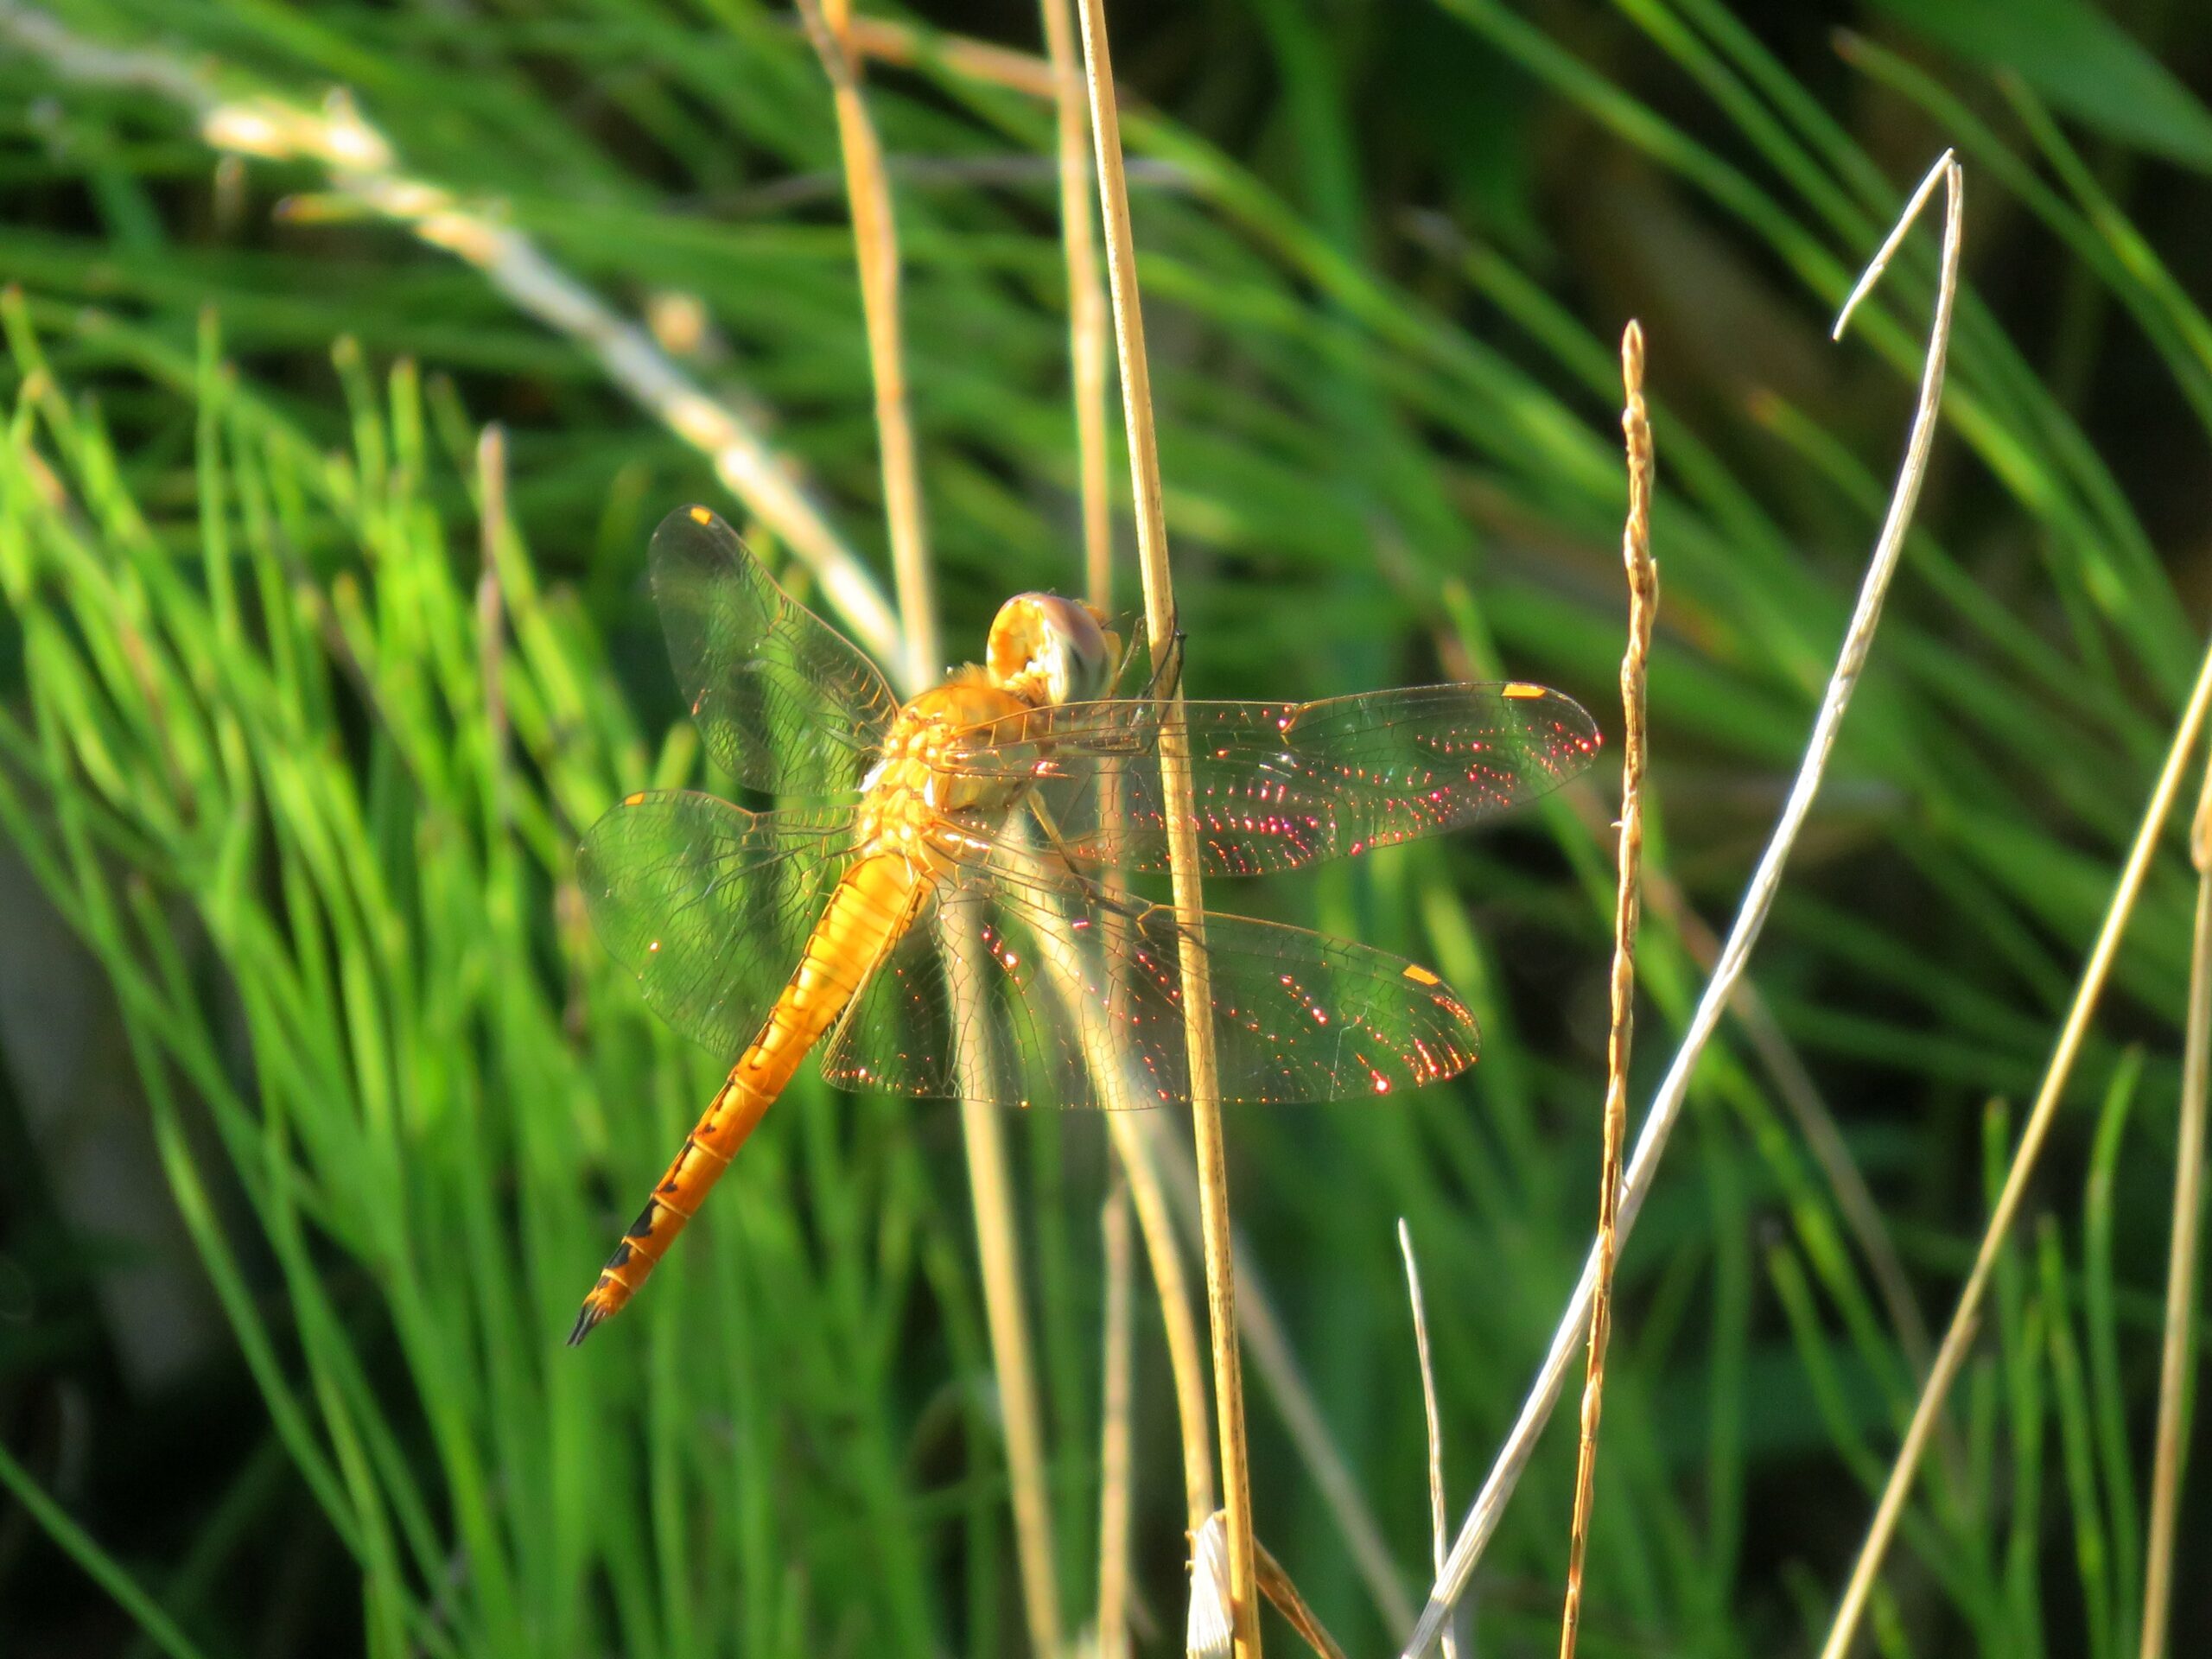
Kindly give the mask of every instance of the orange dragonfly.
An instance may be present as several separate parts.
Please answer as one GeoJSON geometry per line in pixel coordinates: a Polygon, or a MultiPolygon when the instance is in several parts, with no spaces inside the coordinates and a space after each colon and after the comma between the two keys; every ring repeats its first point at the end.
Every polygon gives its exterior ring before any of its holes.
{"type": "MultiPolygon", "coordinates": [[[[1281,871],[1472,823],[1551,789],[1586,766],[1599,740],[1588,715],[1565,696],[1531,683],[1448,684],[1290,704],[1109,696],[1126,654],[1089,607],[1035,593],[1009,600],[991,626],[984,660],[904,704],[859,650],[783,591],[718,516],[696,506],[670,515],[651,544],[652,580],[674,665],[709,756],[742,785],[781,797],[846,798],[842,804],[757,813],[700,792],[630,795],[588,832],[578,865],[588,904],[610,952],[637,973],[645,1001],[683,1035],[738,1059],[586,1298],[569,1341],[577,1344],[636,1293],[810,1050],[832,1082],[923,1096],[1093,1108],[1187,1101],[1179,929],[1173,908],[1128,896],[1122,877],[1167,869],[1167,822],[1156,757],[1173,720],[1191,761],[1201,872],[1209,878],[1281,871]]],[[[1389,1094],[1456,1076],[1476,1059],[1478,1026],[1460,999],[1427,969],[1356,944],[1277,924],[1208,913],[1198,929],[1212,996],[1220,1093],[1226,1102],[1318,1101],[1389,1094]]]]}

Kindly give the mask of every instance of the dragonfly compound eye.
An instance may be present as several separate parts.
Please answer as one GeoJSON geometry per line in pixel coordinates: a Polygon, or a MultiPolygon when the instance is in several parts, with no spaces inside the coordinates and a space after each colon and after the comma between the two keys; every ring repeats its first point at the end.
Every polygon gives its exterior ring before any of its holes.
{"type": "Polygon", "coordinates": [[[1077,601],[1053,594],[1025,593],[1002,605],[989,632],[986,667],[994,683],[1034,703],[1058,703],[1092,700],[1104,696],[1115,667],[1115,647],[1089,608],[1077,601]]]}

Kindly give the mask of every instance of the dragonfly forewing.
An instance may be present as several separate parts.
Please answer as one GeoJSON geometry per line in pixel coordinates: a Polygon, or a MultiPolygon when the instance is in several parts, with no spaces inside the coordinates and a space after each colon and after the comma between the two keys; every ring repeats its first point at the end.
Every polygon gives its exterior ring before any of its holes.
{"type": "Polygon", "coordinates": [[[1423,686],[1297,704],[1223,702],[1101,702],[1044,707],[967,732],[944,763],[948,773],[1031,779],[1035,801],[1065,855],[1086,866],[1154,873],[1167,868],[1167,810],[1155,763],[1164,734],[1179,732],[1189,755],[1203,875],[1211,878],[1280,872],[1402,841],[1462,829],[1548,792],[1587,766],[1599,741],[1593,721],[1571,698],[1532,684],[1423,686]]]}
{"type": "Polygon", "coordinates": [[[709,753],[717,765],[748,787],[785,795],[825,796],[851,792],[876,758],[898,710],[898,700],[882,674],[855,646],[782,590],[726,523],[702,506],[671,512],[655,533],[649,556],[653,589],[677,677],[709,753]]]}

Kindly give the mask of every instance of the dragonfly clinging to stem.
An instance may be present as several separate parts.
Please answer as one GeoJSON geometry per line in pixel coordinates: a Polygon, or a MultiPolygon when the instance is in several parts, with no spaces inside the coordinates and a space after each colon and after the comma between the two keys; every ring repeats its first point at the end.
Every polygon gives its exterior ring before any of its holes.
{"type": "MultiPolygon", "coordinates": [[[[588,834],[579,874],[601,934],[664,1020],[735,1063],[587,1297],[569,1340],[578,1343],[635,1294],[811,1050],[832,1082],[917,1096],[1078,1107],[1147,1106],[1188,1100],[1179,933],[1173,909],[1129,896],[1125,878],[1167,869],[1168,821],[1157,760],[1165,737],[1189,755],[1201,873],[1207,878],[1278,872],[1470,824],[1554,788],[1587,764],[1599,740],[1587,714],[1563,695],[1529,683],[1437,685],[1295,703],[1171,701],[1157,682],[1134,696],[1111,696],[1128,652],[1083,603],[1039,593],[1007,601],[989,631],[984,660],[903,704],[863,653],[785,593],[716,515],[696,506],[670,515],[651,545],[652,579],[675,667],[710,758],[748,789],[836,803],[759,813],[693,791],[630,795],[588,834]]],[[[1213,1006],[1220,1095],[1228,1102],[1316,1101],[1388,1095],[1458,1075],[1476,1059],[1477,1024],[1461,1000],[1428,969],[1354,943],[1274,924],[1207,912],[1198,927],[1213,1006]]]]}

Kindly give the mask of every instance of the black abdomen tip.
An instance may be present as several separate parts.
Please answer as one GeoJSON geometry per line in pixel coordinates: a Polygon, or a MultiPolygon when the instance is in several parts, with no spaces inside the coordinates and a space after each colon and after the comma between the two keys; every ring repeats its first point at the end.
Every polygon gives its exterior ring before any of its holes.
{"type": "Polygon", "coordinates": [[[567,1346],[579,1347],[605,1316],[595,1294],[585,1301],[567,1338],[567,1346]]]}

